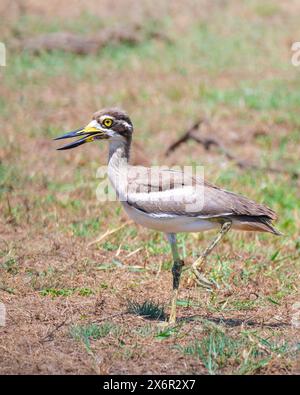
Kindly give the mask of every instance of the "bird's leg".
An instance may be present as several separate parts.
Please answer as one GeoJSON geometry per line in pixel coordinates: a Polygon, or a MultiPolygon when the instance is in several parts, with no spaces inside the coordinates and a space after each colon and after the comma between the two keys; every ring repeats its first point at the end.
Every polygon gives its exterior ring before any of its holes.
{"type": "Polygon", "coordinates": [[[213,285],[210,281],[206,279],[199,269],[199,267],[203,265],[205,262],[208,256],[216,246],[230,229],[232,224],[230,221],[228,221],[223,223],[220,231],[216,237],[200,256],[192,265],[191,269],[195,277],[196,283],[201,286],[208,289],[211,289],[213,285]]]}
{"type": "Polygon", "coordinates": [[[176,238],[176,234],[172,233],[168,234],[167,235],[171,247],[173,259],[173,265],[172,269],[173,279],[173,291],[171,305],[171,311],[169,319],[169,324],[174,324],[176,321],[176,307],[177,303],[178,291],[182,269],[182,267],[184,264],[183,260],[181,260],[178,251],[176,238]]]}

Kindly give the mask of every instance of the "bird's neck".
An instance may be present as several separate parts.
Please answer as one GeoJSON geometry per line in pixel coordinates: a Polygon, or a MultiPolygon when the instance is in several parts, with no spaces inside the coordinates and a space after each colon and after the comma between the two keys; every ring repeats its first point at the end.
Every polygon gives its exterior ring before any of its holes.
{"type": "Polygon", "coordinates": [[[109,140],[109,153],[108,166],[111,167],[117,167],[127,165],[129,161],[130,151],[131,142],[131,138],[118,138],[114,139],[109,140]]]}
{"type": "Polygon", "coordinates": [[[116,191],[119,198],[124,199],[125,191],[127,187],[127,177],[129,156],[131,140],[121,139],[113,139],[109,141],[109,148],[108,171],[108,176],[112,185],[116,191]]]}

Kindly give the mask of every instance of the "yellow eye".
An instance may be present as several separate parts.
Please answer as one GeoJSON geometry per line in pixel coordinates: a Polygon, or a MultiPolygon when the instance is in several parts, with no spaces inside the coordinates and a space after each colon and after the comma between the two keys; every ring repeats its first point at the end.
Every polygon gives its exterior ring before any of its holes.
{"type": "Polygon", "coordinates": [[[103,120],[103,125],[108,128],[111,127],[113,122],[112,119],[108,118],[107,118],[103,120]]]}

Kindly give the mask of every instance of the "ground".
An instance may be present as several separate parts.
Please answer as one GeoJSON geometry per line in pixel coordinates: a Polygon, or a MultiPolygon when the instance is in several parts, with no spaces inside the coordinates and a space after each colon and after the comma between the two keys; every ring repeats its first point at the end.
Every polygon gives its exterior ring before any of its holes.
{"type": "MultiPolygon", "coordinates": [[[[165,373],[188,374],[299,374],[299,317],[300,197],[299,193],[300,151],[300,69],[291,64],[291,44],[299,39],[299,2],[261,1],[161,1],[157,3],[146,1],[54,1],[42,3],[33,1],[2,2],[0,6],[6,22],[0,26],[0,36],[7,48],[7,66],[0,68],[0,121],[0,300],[6,307],[6,325],[0,327],[0,373],[7,374],[88,374],[152,374],[165,373]],[[168,314],[171,286],[171,254],[164,236],[129,223],[118,202],[97,202],[96,190],[101,180],[96,177],[97,168],[106,164],[107,146],[95,143],[68,152],[58,152],[52,138],[87,123],[95,110],[112,105],[121,106],[128,111],[135,125],[133,161],[166,166],[203,164],[206,177],[224,188],[242,193],[273,208],[280,216],[276,226],[285,236],[230,232],[210,257],[205,268],[206,275],[218,285],[212,293],[189,285],[185,274],[178,301],[178,323],[167,329],[161,324],[168,314]],[[135,45],[123,44],[108,45],[96,55],[79,55],[57,51],[35,55],[16,49],[15,42],[50,32],[66,31],[86,35],[107,27],[131,26],[137,23],[145,29],[163,32],[170,40],[149,38],[135,45]],[[241,168],[213,149],[207,151],[194,141],[182,146],[167,158],[164,154],[170,144],[201,117],[207,118],[213,130],[200,132],[218,140],[235,155],[258,165],[261,169],[241,168]],[[281,171],[268,171],[266,167],[281,171]]],[[[180,250],[187,266],[215,235],[209,232],[204,234],[179,235],[180,250]]]]}

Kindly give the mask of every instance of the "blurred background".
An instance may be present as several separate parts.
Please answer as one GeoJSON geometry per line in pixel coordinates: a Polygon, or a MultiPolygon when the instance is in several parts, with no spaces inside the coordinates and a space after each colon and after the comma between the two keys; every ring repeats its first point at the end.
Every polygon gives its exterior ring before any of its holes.
{"type": "MultiPolygon", "coordinates": [[[[300,1],[250,0],[244,3],[231,0],[140,1],[128,0],[8,1],[0,0],[0,41],[6,45],[6,67],[0,67],[0,299],[9,307],[9,318],[5,333],[6,350],[0,357],[2,372],[27,373],[95,372],[100,373],[180,373],[234,372],[251,373],[293,372],[295,368],[295,330],[290,324],[297,295],[300,245],[299,230],[300,115],[300,68],[291,64],[293,42],[300,41],[299,23],[300,1]],[[269,320],[287,324],[271,329],[261,327],[258,338],[274,337],[286,347],[278,360],[275,348],[260,357],[261,343],[253,335],[249,344],[237,324],[237,356],[224,364],[216,358],[210,371],[200,355],[191,355],[184,348],[197,337],[205,349],[206,332],[192,332],[197,326],[187,323],[180,341],[175,332],[159,335],[151,324],[133,320],[109,323],[106,337],[96,337],[93,344],[80,342],[85,328],[100,317],[126,310],[126,300],[158,300],[167,305],[171,281],[171,259],[168,247],[162,235],[129,224],[87,249],[87,244],[109,230],[115,230],[128,220],[118,203],[98,203],[95,194],[99,181],[96,177],[97,167],[106,164],[106,144],[90,144],[68,152],[57,152],[54,137],[87,124],[95,110],[110,106],[120,106],[128,112],[135,126],[132,161],[146,165],[204,165],[206,178],[227,189],[242,193],[273,208],[279,215],[278,227],[286,236],[278,239],[268,235],[232,234],[212,257],[206,275],[221,285],[213,296],[187,287],[182,290],[182,315],[211,315],[215,318],[269,320]],[[197,123],[206,120],[194,131],[201,141],[189,140],[167,156],[167,148],[197,123]],[[65,318],[66,322],[52,340],[38,343],[65,318]],[[245,360],[241,350],[253,347],[259,352],[245,360]],[[166,343],[159,343],[160,354],[151,353],[161,339],[168,339],[166,343]],[[215,144],[207,146],[207,139],[213,139],[215,144]],[[178,368],[177,362],[182,359],[186,362],[178,368]],[[181,347],[181,352],[172,348],[174,344],[181,347]],[[117,341],[126,337],[125,346],[117,341]],[[106,356],[100,354],[105,344],[106,356]]],[[[190,264],[199,250],[209,242],[211,235],[181,235],[180,242],[183,256],[190,264]]],[[[228,327],[216,331],[216,339],[227,335],[228,327]]]]}

